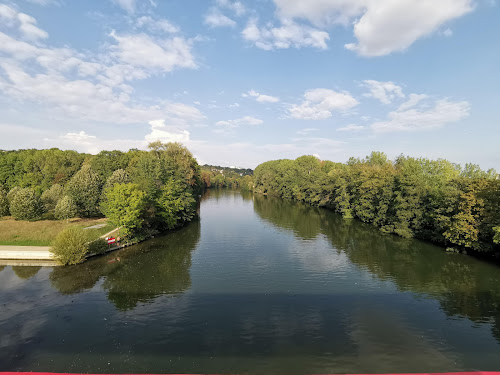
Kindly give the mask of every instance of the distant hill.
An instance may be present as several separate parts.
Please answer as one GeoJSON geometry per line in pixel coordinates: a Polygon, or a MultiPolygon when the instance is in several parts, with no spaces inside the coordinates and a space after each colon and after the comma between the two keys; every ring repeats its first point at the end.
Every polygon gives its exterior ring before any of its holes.
{"type": "Polygon", "coordinates": [[[205,164],[205,165],[200,166],[202,170],[209,171],[215,174],[218,173],[222,174],[226,177],[249,176],[253,176],[253,170],[251,169],[236,168],[228,167],[224,167],[205,164]]]}

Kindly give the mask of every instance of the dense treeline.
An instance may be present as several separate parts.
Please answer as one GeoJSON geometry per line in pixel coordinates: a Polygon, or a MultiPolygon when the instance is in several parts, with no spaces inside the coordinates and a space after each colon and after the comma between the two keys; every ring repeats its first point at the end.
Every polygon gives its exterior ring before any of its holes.
{"type": "Polygon", "coordinates": [[[494,169],[484,172],[477,165],[467,164],[464,168],[444,160],[433,160],[400,156],[393,163],[382,153],[374,152],[364,159],[351,158],[346,164],[320,160],[313,156],[303,156],[293,160],[280,160],[265,162],[256,168],[254,174],[255,192],[278,196],[332,209],[340,213],[345,218],[355,218],[378,227],[385,233],[393,233],[406,238],[415,237],[432,241],[448,247],[453,250],[500,253],[500,181],[494,169]]]}
{"type": "Polygon", "coordinates": [[[154,142],[149,145],[149,152],[134,149],[127,152],[115,151],[103,151],[96,155],[81,154],[74,151],[62,151],[58,149],[36,150],[0,151],[0,216],[11,215],[17,219],[29,220],[48,219],[66,219],[74,217],[93,217],[106,216],[110,222],[122,228],[122,234],[134,239],[145,238],[161,231],[174,228],[192,219],[196,213],[198,197],[202,190],[202,185],[199,166],[190,152],[182,144],[154,142]]]}
{"type": "Polygon", "coordinates": [[[253,171],[250,169],[245,169],[225,167],[206,165],[201,166],[201,178],[205,188],[239,188],[244,191],[253,191],[253,171]]]}

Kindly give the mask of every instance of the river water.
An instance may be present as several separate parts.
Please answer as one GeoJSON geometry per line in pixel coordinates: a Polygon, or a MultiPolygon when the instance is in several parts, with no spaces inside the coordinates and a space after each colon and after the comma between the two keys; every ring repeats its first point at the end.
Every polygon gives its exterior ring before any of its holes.
{"type": "Polygon", "coordinates": [[[447,254],[439,247],[417,240],[407,240],[379,232],[376,228],[353,220],[344,220],[335,213],[273,198],[225,190],[210,190],[201,201],[200,219],[179,230],[132,247],[70,267],[0,267],[0,370],[111,373],[238,373],[271,374],[413,372],[436,372],[470,370],[500,370],[500,267],[464,255],[447,254]]]}

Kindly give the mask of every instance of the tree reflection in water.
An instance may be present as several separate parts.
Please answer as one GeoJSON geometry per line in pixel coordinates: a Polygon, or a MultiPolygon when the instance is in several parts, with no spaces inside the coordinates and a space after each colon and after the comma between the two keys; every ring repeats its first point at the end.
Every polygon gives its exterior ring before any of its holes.
{"type": "Polygon", "coordinates": [[[456,254],[448,254],[440,247],[415,239],[404,239],[396,236],[384,234],[372,226],[352,219],[345,220],[339,215],[327,210],[256,194],[254,198],[254,210],[262,218],[275,226],[292,231],[297,236],[304,239],[312,239],[321,234],[326,236],[334,248],[344,252],[351,262],[380,279],[393,281],[398,289],[424,295],[438,300],[443,311],[449,316],[462,316],[478,323],[493,321],[493,334],[500,341],[500,273],[496,265],[486,263],[470,257],[456,254]]]}
{"type": "Polygon", "coordinates": [[[103,289],[107,291],[107,297],[118,309],[125,310],[132,309],[139,303],[149,302],[161,295],[174,295],[187,291],[191,285],[190,273],[191,259],[191,254],[198,244],[200,236],[200,222],[196,220],[180,229],[131,247],[111,253],[105,256],[93,258],[80,265],[63,267],[55,267],[50,276],[50,280],[53,287],[63,294],[75,294],[93,288],[99,280],[103,278],[103,289]]]}

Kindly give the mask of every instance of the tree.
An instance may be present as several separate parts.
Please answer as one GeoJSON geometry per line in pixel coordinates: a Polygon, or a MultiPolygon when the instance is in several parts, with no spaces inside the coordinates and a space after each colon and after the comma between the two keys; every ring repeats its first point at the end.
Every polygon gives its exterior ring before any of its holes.
{"type": "Polygon", "coordinates": [[[31,221],[40,219],[43,212],[42,204],[38,196],[35,191],[31,188],[25,188],[18,191],[14,196],[10,204],[10,212],[13,217],[19,220],[29,220],[31,221]]]}
{"type": "Polygon", "coordinates": [[[51,188],[43,192],[41,196],[41,199],[44,206],[44,210],[47,212],[53,211],[55,208],[60,199],[63,197],[64,193],[64,188],[59,184],[55,184],[51,186],[51,188]]]}
{"type": "Polygon", "coordinates": [[[89,250],[89,240],[87,232],[82,228],[74,226],[67,227],[57,235],[50,250],[54,255],[55,259],[62,265],[72,265],[81,263],[85,260],[89,250]]]}
{"type": "Polygon", "coordinates": [[[79,215],[83,217],[94,217],[99,216],[100,212],[98,206],[102,184],[99,175],[95,172],[94,172],[89,164],[84,164],[80,170],[70,180],[66,188],[66,192],[74,201],[77,207],[79,215]]]}
{"type": "Polygon", "coordinates": [[[123,169],[116,169],[106,181],[105,186],[104,184],[103,190],[108,189],[106,188],[111,188],[116,184],[126,184],[131,182],[131,178],[128,172],[123,169]]]}
{"type": "Polygon", "coordinates": [[[22,188],[18,187],[20,186],[15,186],[8,192],[7,197],[8,203],[10,207],[10,205],[15,196],[22,188]]]}
{"type": "Polygon", "coordinates": [[[78,212],[76,205],[73,200],[70,196],[66,195],[59,200],[55,208],[54,213],[55,217],[60,220],[69,219],[77,216],[78,212]]]}
{"type": "Polygon", "coordinates": [[[3,186],[1,184],[0,186],[0,217],[5,216],[7,216],[9,213],[9,203],[7,198],[7,194],[3,186]]]}
{"type": "Polygon", "coordinates": [[[116,184],[104,190],[104,198],[101,204],[101,209],[104,215],[109,219],[111,223],[121,228],[121,232],[126,236],[132,236],[137,235],[142,228],[145,221],[146,211],[148,204],[146,193],[140,189],[137,184],[128,183],[126,184],[116,184]]]}
{"type": "Polygon", "coordinates": [[[162,223],[165,227],[165,229],[172,229],[190,220],[194,217],[196,212],[195,205],[196,201],[188,190],[186,185],[180,181],[173,179],[169,181],[162,187],[160,196],[157,201],[158,214],[162,219],[162,223]]]}

